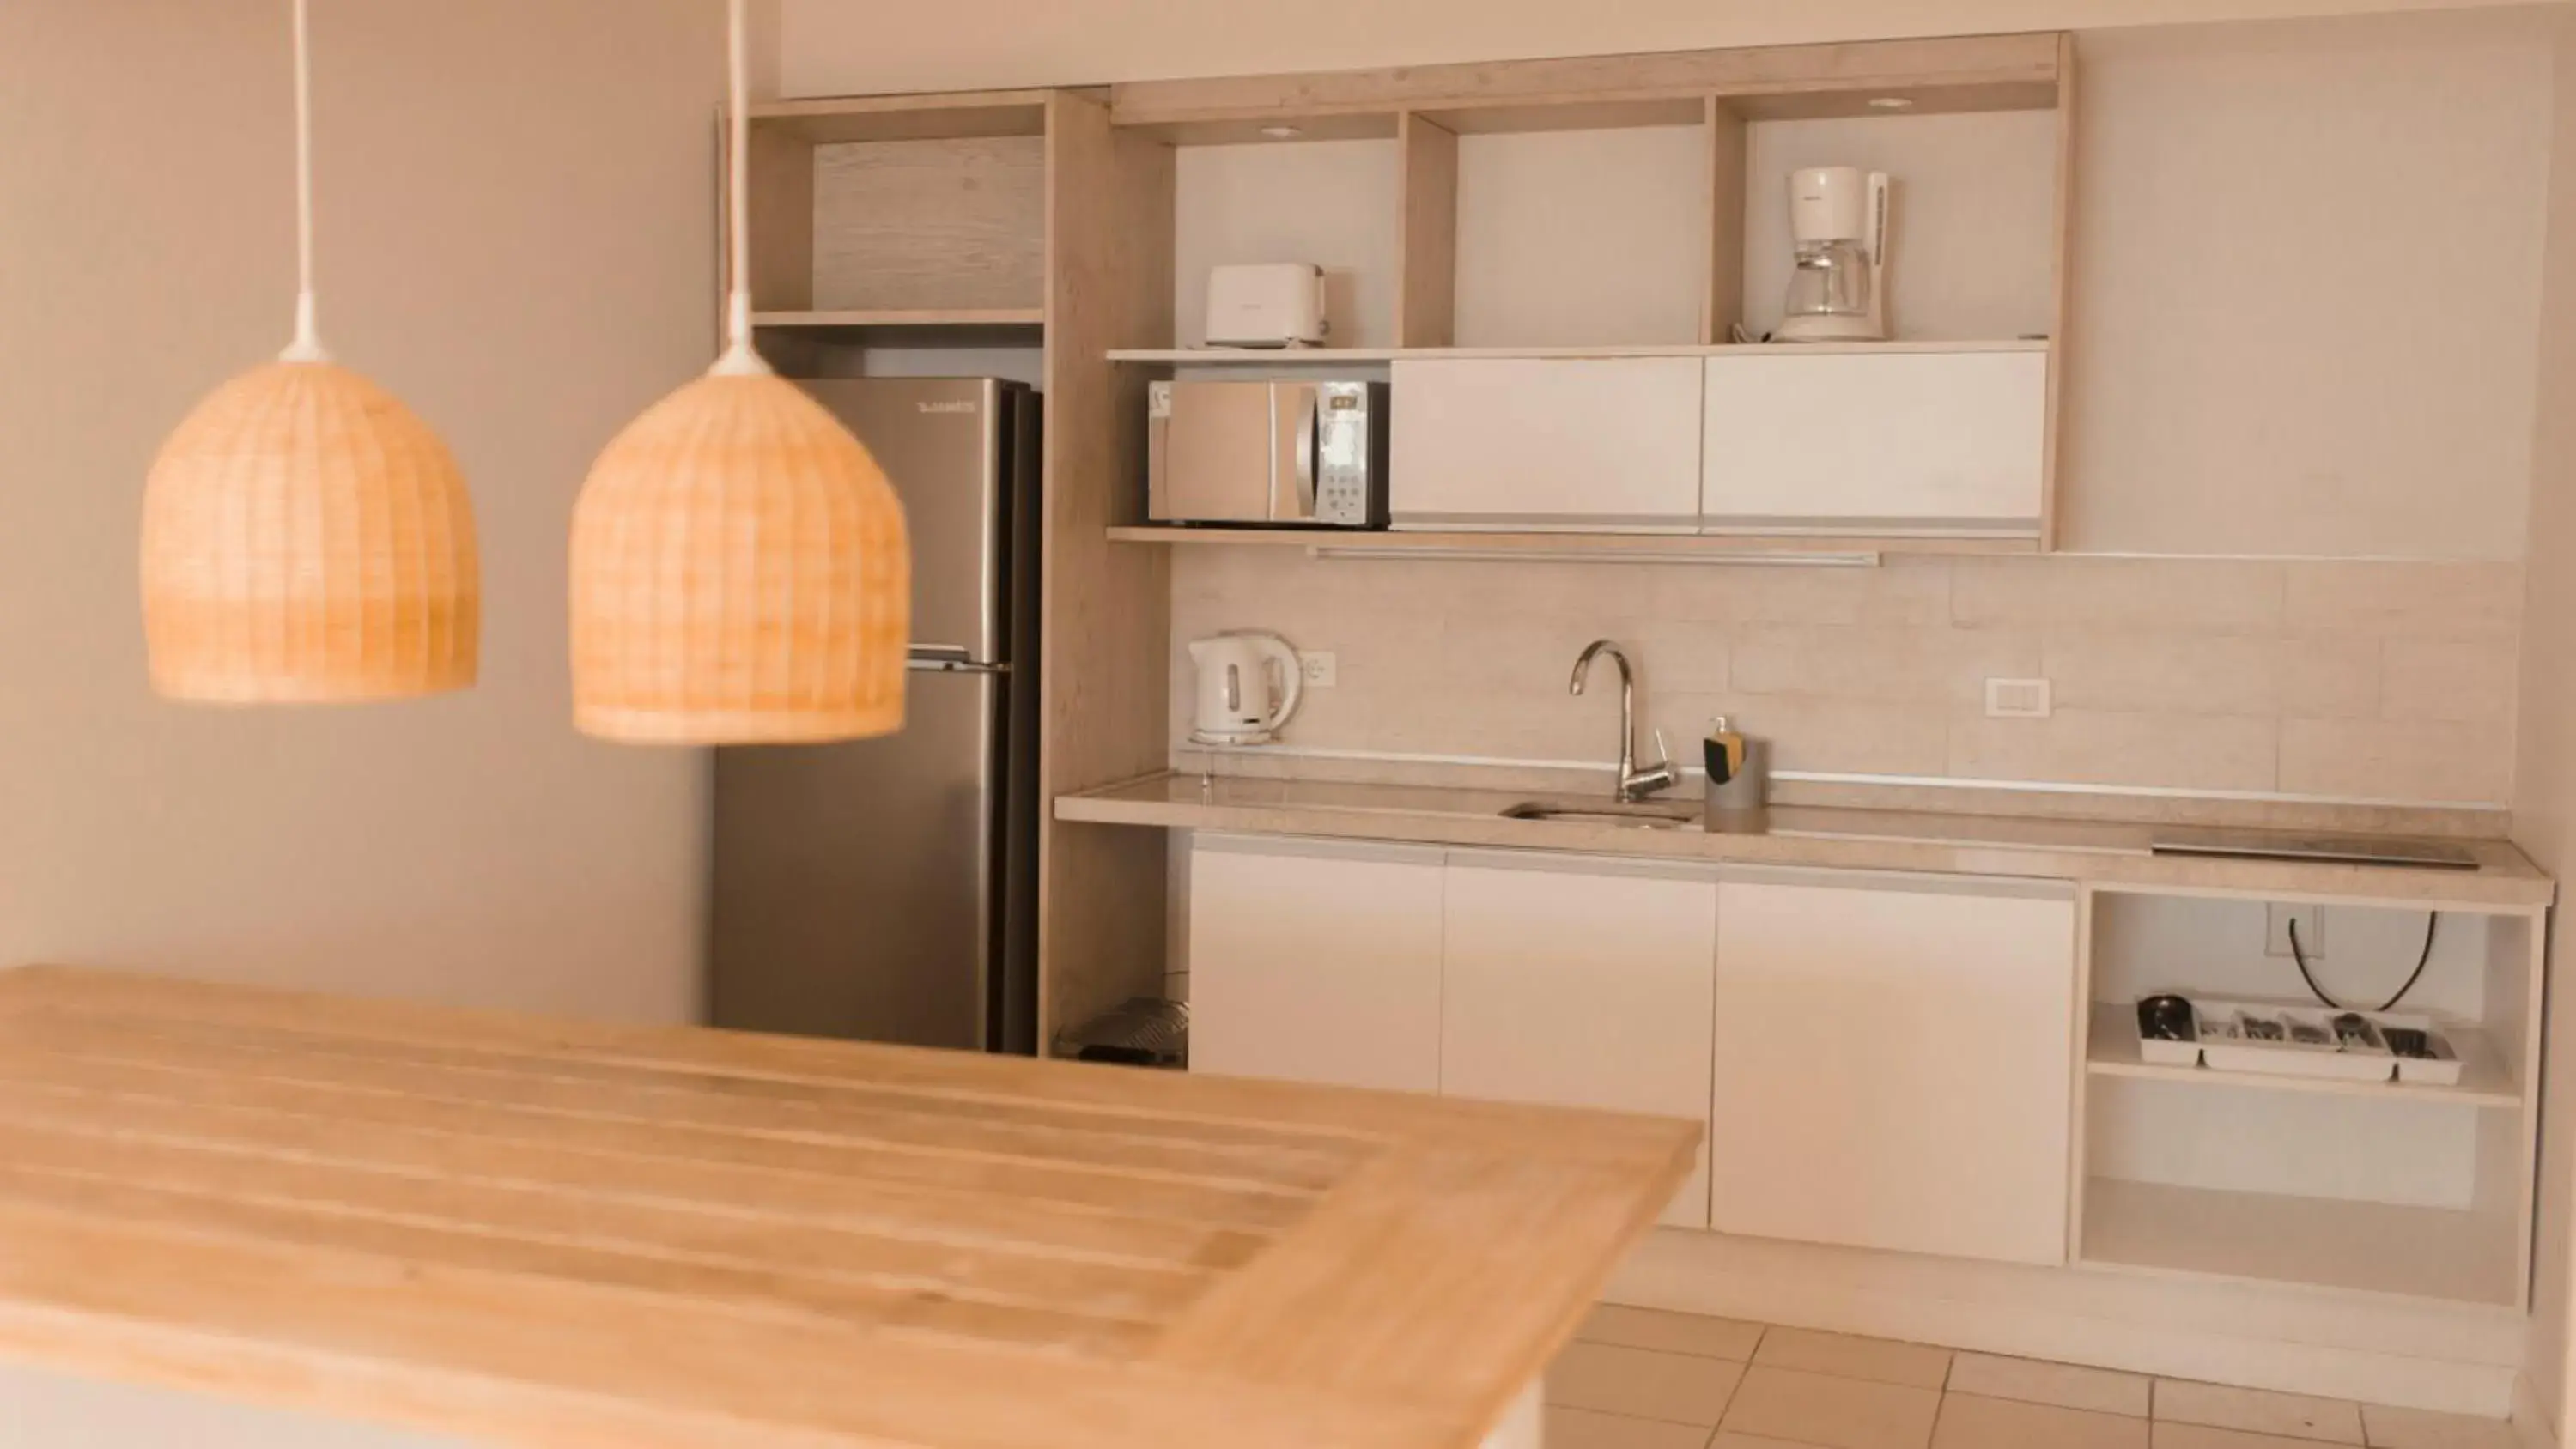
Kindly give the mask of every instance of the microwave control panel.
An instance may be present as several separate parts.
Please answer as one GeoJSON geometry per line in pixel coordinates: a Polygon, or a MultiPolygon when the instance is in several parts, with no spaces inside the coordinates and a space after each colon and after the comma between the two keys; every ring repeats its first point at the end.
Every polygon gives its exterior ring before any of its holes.
{"type": "Polygon", "coordinates": [[[1371,389],[1367,383],[1322,383],[1316,389],[1317,466],[1315,522],[1350,527],[1370,526],[1372,509],[1371,389]]]}

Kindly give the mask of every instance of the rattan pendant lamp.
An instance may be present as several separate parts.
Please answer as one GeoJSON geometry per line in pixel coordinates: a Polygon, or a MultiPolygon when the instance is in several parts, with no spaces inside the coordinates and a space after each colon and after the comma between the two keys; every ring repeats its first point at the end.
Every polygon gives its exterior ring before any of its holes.
{"type": "Polygon", "coordinates": [[[731,0],[730,290],[725,351],[709,373],[662,399],[619,434],[594,463],[575,508],[571,542],[571,660],[576,727],[621,742],[689,745],[826,741],[889,734],[903,726],[911,563],[901,503],[868,451],[824,408],[768,368],[751,345],[747,244],[747,145],[743,0],[731,0]]]}
{"type": "Polygon", "coordinates": [[[453,458],[427,425],[392,395],[330,359],[316,336],[313,274],[308,0],[294,0],[298,178],[299,292],[294,340],[277,361],[232,378],[203,400],[166,440],[147,477],[141,540],[141,588],[150,678],[157,693],[179,700],[233,704],[354,702],[426,695],[469,686],[477,674],[480,580],[469,497],[453,458]]]}

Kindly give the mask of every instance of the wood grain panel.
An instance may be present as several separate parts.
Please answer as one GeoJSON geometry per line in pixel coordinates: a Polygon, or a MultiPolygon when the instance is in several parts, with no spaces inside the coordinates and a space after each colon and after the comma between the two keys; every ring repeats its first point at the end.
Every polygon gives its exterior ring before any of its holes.
{"type": "Polygon", "coordinates": [[[762,130],[794,138],[808,145],[851,142],[1043,135],[1048,90],[1007,90],[788,100],[754,104],[750,110],[756,134],[762,130]]]}
{"type": "Polygon", "coordinates": [[[1681,1174],[1697,1134],[1689,1124],[831,1042],[553,1021],[58,970],[0,973],[0,1353],[48,1366],[520,1444],[587,1449],[988,1449],[1164,1443],[1426,1449],[1473,1443],[1569,1332],[1617,1257],[1681,1174]]]}
{"type": "Polygon", "coordinates": [[[1744,119],[1717,97],[1705,98],[1704,128],[1707,147],[1710,207],[1710,266],[1703,308],[1701,341],[1714,345],[1728,344],[1743,316],[1745,235],[1747,196],[1747,133],[1744,119]]]}
{"type": "Polygon", "coordinates": [[[2058,78],[2058,143],[2054,211],[2054,265],[2050,361],[2046,393],[2040,543],[2043,550],[2055,549],[2060,515],[2058,492],[2063,425],[2064,374],[2072,355],[2066,340],[2072,294],[2072,236],[2075,175],[2077,76],[2074,36],[2061,36],[2058,78]]]}
{"type": "MultiPolygon", "coordinates": [[[[103,1090],[121,1078],[139,1092],[264,1112],[329,1116],[335,1120],[524,1143],[554,1143],[602,1152],[673,1157],[707,1164],[825,1175],[990,1196],[1016,1196],[1034,1203],[1118,1208],[1253,1231],[1275,1230],[1302,1215],[1310,1195],[1236,1182],[1142,1177],[1116,1171],[954,1151],[893,1148],[863,1141],[819,1139],[789,1131],[745,1132],[641,1115],[602,1116],[518,1105],[334,1086],[195,1061],[171,1065],[140,1054],[67,1054],[47,1068],[47,1078],[103,1090]]],[[[33,1055],[23,1032],[0,1049],[33,1055]]]]}
{"type": "Polygon", "coordinates": [[[1031,135],[831,144],[813,148],[813,307],[822,311],[1023,309],[1041,304],[1044,292],[1044,141],[1031,135]]]}
{"type": "Polygon", "coordinates": [[[1458,134],[1418,114],[1407,112],[1401,117],[1399,135],[1400,197],[1397,298],[1399,347],[1448,346],[1454,339],[1458,164],[1458,134]]]}
{"type": "MultiPolygon", "coordinates": [[[[797,137],[757,126],[751,130],[748,173],[751,287],[755,309],[801,310],[812,306],[814,276],[815,198],[813,147],[797,137]]],[[[718,145],[719,197],[727,195],[730,148],[718,145]]],[[[720,273],[729,267],[730,229],[719,224],[720,273]]],[[[719,285],[717,306],[721,312],[723,287],[719,285]]],[[[719,213],[728,210],[720,200],[719,213]]]]}
{"type": "Polygon", "coordinates": [[[1596,1144],[1603,1163],[1623,1163],[1666,1135],[1669,1124],[1650,1120],[1229,1079],[1184,1077],[1094,1067],[1082,1070],[1020,1059],[886,1046],[857,1049],[829,1040],[446,1009],[329,995],[256,991],[179,979],[33,966],[0,973],[0,1015],[108,1009],[148,1030],[172,1021],[268,1029],[290,1026],[345,1038],[354,1045],[404,1044],[529,1053],[566,1067],[604,1063],[688,1069],[708,1074],[717,1089],[740,1081],[872,1088],[946,1103],[1042,1105],[1088,1113],[1105,1124],[1194,1123],[1263,1140],[1325,1138],[1373,1143],[1393,1134],[1498,1150],[1539,1133],[1557,1150],[1588,1160],[1586,1144],[1596,1144]],[[1589,1137],[1568,1133],[1568,1115],[1589,1122],[1589,1137]]]}
{"type": "Polygon", "coordinates": [[[1745,99],[1750,114],[1764,97],[1810,97],[1807,112],[1847,95],[1856,109],[1869,95],[1902,94],[1917,98],[1917,109],[2045,108],[2054,102],[2060,38],[2053,34],[2018,34],[1430,65],[1326,73],[1126,82],[1111,88],[1116,118],[1120,126],[1149,126],[1262,117],[1279,119],[1373,111],[1603,103],[1712,94],[1745,99]]]}
{"type": "MultiPolygon", "coordinates": [[[[1169,624],[1169,560],[1111,546],[1106,529],[1141,518],[1144,376],[1106,361],[1110,347],[1166,344],[1172,337],[1173,160],[1170,148],[1143,136],[1113,134],[1104,104],[1068,94],[1051,103],[1047,147],[1046,561],[1044,571],[1042,800],[1153,771],[1166,761],[1169,624]]],[[[1134,995],[1159,993],[1165,960],[1165,845],[1161,836],[1054,821],[1050,810],[1041,835],[1039,1040],[1043,1051],[1059,1031],[1134,995]]]]}
{"type": "Polygon", "coordinates": [[[648,1122],[665,1128],[747,1133],[765,1140],[860,1147],[964,1159],[1040,1163],[1163,1180],[1207,1183],[1258,1194],[1313,1192],[1337,1178],[1355,1154],[1347,1145],[1242,1144],[1156,1140],[1151,1135],[1099,1131],[1070,1114],[1029,1113],[1019,1121],[981,1112],[829,1090],[709,1090],[704,1079],[626,1072],[624,1080],[568,1079],[531,1069],[407,1062],[320,1045],[282,1033],[270,1041],[243,1041],[244,1032],[174,1026],[143,1028],[128,1020],[43,1012],[0,1024],[0,1043],[141,1071],[193,1072],[378,1100],[391,1097],[612,1122],[648,1122]]]}

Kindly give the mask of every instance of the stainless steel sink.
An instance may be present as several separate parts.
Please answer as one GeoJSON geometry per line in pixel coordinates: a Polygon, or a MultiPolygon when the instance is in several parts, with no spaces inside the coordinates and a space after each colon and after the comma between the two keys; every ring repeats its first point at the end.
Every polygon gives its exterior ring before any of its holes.
{"type": "Polygon", "coordinates": [[[1647,801],[1633,803],[1586,799],[1540,799],[1520,802],[1499,812],[1505,818],[1648,829],[1684,829],[1698,824],[1701,808],[1688,803],[1647,801]]]}

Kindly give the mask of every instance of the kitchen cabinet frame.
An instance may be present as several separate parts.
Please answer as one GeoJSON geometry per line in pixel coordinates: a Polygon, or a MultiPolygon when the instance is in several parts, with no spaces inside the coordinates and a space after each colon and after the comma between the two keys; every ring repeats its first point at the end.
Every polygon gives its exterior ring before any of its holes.
{"type": "MultiPolygon", "coordinates": [[[[2069,286],[2076,71],[2073,36],[2057,32],[1420,66],[1386,70],[1121,83],[1110,88],[1114,124],[1176,147],[1374,138],[1397,143],[1394,347],[1300,349],[1291,354],[1159,347],[1122,350],[1116,360],[1133,367],[1358,367],[1405,358],[1476,356],[1663,356],[1684,350],[1729,353],[1745,290],[1747,185],[1747,129],[1762,122],[1867,116],[1892,127],[1918,116],[2001,110],[2053,111],[2056,129],[2045,338],[1983,338],[1985,344],[2037,345],[2049,359],[2037,452],[2041,489],[2034,520],[1997,530],[1880,529],[1925,551],[2043,552],[2056,546],[2058,460],[2069,286]],[[1457,348],[1460,139],[1514,132],[1693,126],[1702,133],[1708,243],[1695,298],[1696,338],[1687,348],[1664,338],[1624,345],[1457,348]]],[[[1841,344],[1848,351],[1976,350],[1979,340],[1841,344]]],[[[1123,535],[1128,542],[1194,542],[1189,529],[1123,535]]],[[[1580,267],[1532,283],[1583,286],[1580,267]]],[[[1778,531],[1831,547],[1837,531],[1778,531]]],[[[1435,534],[1416,547],[1466,549],[1435,534]]]]}
{"type": "Polygon", "coordinates": [[[1169,565],[1162,552],[1112,546],[1109,530],[1141,521],[1132,481],[1142,475],[1144,378],[1107,361],[1110,350],[1167,340],[1171,332],[1172,150],[1112,124],[1105,88],[807,99],[751,107],[750,219],[756,343],[788,377],[864,375],[869,348],[890,345],[1035,349],[1044,402],[1041,693],[1037,1045],[1045,1053],[1058,1033],[1132,996],[1160,993],[1165,957],[1166,844],[1161,836],[1055,819],[1054,798],[1163,768],[1168,756],[1169,565]],[[924,305],[914,306],[893,281],[863,308],[826,307],[836,253],[917,271],[924,305]],[[832,202],[831,186],[895,187],[893,216],[832,202]],[[871,165],[870,147],[902,148],[889,166],[871,165]],[[944,257],[964,273],[940,276],[944,257]],[[871,233],[835,238],[837,226],[871,233]]]}
{"type": "Polygon", "coordinates": [[[2301,1287],[2324,1292],[2471,1305],[2520,1313],[2530,1307],[2549,908],[2200,888],[2095,885],[2083,891],[2075,1100],[2076,1156],[2069,1182],[2071,1261],[2093,1271],[2301,1287]],[[2184,906],[2196,903],[2303,904],[2479,917],[2484,923],[2478,1037],[2458,1088],[2263,1076],[2136,1062],[2134,1018],[2123,1019],[2124,1002],[2096,1002],[2105,903],[2126,898],[2184,906]],[[2446,1108],[2469,1123],[2473,1201],[2464,1209],[2393,1204],[2323,1190],[2275,1193],[2107,1178],[2099,1174],[2091,1098],[2100,1093],[2140,1090],[2222,1094],[2252,1105],[2281,1098],[2322,1103],[2358,1125],[2383,1112],[2446,1108]]]}

